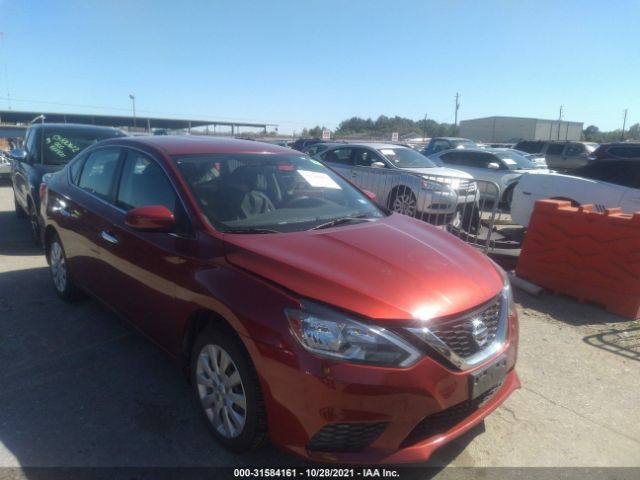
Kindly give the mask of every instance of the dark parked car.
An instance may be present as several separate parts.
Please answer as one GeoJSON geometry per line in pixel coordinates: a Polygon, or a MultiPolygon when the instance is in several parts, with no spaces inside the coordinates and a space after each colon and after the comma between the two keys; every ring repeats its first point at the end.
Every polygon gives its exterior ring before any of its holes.
{"type": "Polygon", "coordinates": [[[46,208],[46,252],[56,293],[64,299],[72,299],[80,289],[100,299],[156,342],[189,372],[193,394],[215,439],[236,452],[258,447],[266,438],[294,453],[315,460],[355,463],[424,461],[436,449],[477,425],[520,385],[515,369],[518,332],[517,316],[505,273],[481,253],[446,232],[410,217],[384,212],[364,194],[320,162],[286,148],[247,141],[151,136],[108,140],[86,150],[48,181],[42,205],[46,208]]]}
{"type": "Polygon", "coordinates": [[[429,156],[440,151],[461,148],[479,148],[477,144],[472,140],[464,138],[454,137],[434,137],[429,142],[425,149],[421,153],[426,156],[429,156]]]}
{"type": "Polygon", "coordinates": [[[513,148],[532,154],[544,154],[548,167],[560,171],[568,171],[588,164],[588,156],[597,148],[598,144],[588,142],[568,141],[551,141],[528,140],[518,142],[513,148]]]}
{"type": "Polygon", "coordinates": [[[292,149],[302,152],[306,148],[311,145],[318,143],[322,143],[326,141],[318,138],[300,138],[293,142],[291,146],[292,149]]]}
{"type": "Polygon", "coordinates": [[[31,223],[32,235],[36,243],[40,243],[43,220],[40,215],[40,199],[39,190],[43,175],[60,170],[65,165],[76,155],[89,146],[103,139],[125,136],[125,132],[112,128],[70,124],[45,124],[30,125],[25,135],[24,148],[12,150],[11,155],[12,159],[11,178],[14,195],[15,209],[16,215],[21,218],[28,217],[31,223]]]}
{"type": "Polygon", "coordinates": [[[589,155],[588,159],[591,161],[614,159],[640,159],[640,142],[616,142],[612,143],[602,144],[589,155]]]}
{"type": "Polygon", "coordinates": [[[315,143],[307,146],[303,149],[303,153],[304,153],[310,156],[315,156],[334,146],[344,144],[344,142],[321,142],[319,143],[315,143]]]}

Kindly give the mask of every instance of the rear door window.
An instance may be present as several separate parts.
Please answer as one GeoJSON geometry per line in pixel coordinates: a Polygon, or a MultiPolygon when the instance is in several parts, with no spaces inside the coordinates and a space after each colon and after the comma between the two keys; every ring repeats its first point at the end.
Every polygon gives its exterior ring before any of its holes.
{"type": "Polygon", "coordinates": [[[468,152],[460,151],[459,154],[460,161],[459,164],[470,167],[479,168],[488,168],[489,163],[496,163],[501,166],[501,163],[499,159],[488,153],[474,152],[468,152]]]}
{"type": "Polygon", "coordinates": [[[461,164],[460,161],[460,153],[462,152],[456,151],[452,151],[443,154],[439,157],[442,161],[443,162],[447,164],[457,165],[461,164]]]}
{"type": "Polygon", "coordinates": [[[561,144],[553,143],[548,145],[546,152],[546,154],[551,155],[562,155],[563,152],[565,147],[565,144],[561,144]]]}
{"type": "Polygon", "coordinates": [[[437,152],[451,148],[449,141],[443,140],[435,140],[433,146],[433,152],[437,152]]]}
{"type": "Polygon", "coordinates": [[[81,172],[78,186],[82,189],[105,200],[110,200],[115,177],[121,151],[119,148],[106,148],[92,152],[88,157],[81,172]]]}
{"type": "Polygon", "coordinates": [[[582,144],[568,144],[567,147],[565,154],[567,156],[575,157],[585,153],[585,146],[582,144]]]}
{"type": "Polygon", "coordinates": [[[354,148],[340,148],[338,149],[331,150],[321,155],[321,158],[325,161],[331,163],[335,163],[347,166],[354,166],[353,152],[354,148]]]}
{"type": "Polygon", "coordinates": [[[640,145],[636,146],[620,146],[610,147],[608,151],[611,155],[619,157],[628,158],[640,158],[640,145]]]}

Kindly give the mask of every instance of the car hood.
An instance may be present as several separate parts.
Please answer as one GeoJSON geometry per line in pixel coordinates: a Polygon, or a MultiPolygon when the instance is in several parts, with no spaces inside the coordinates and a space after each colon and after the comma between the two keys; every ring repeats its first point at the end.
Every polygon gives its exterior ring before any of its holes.
{"type": "Polygon", "coordinates": [[[455,177],[467,179],[473,179],[472,175],[466,172],[446,167],[431,167],[429,168],[402,168],[401,170],[427,176],[434,176],[455,177]]]}
{"type": "Polygon", "coordinates": [[[263,234],[257,235],[225,234],[226,258],[230,263],[276,283],[300,295],[372,318],[401,320],[434,318],[465,311],[491,299],[500,292],[503,284],[502,277],[487,257],[450,234],[425,223],[399,214],[395,214],[377,221],[320,230],[282,234],[263,234]]]}

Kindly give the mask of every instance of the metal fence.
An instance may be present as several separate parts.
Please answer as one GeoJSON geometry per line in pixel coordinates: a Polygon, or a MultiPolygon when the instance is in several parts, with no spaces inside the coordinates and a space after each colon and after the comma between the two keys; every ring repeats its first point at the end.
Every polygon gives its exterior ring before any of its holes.
{"type": "Polygon", "coordinates": [[[396,212],[417,218],[434,225],[438,225],[456,236],[486,252],[490,249],[491,239],[499,213],[500,199],[500,190],[498,185],[494,182],[449,176],[431,175],[427,173],[408,173],[392,169],[364,167],[352,167],[347,171],[338,172],[360,188],[374,193],[379,204],[396,212]]]}

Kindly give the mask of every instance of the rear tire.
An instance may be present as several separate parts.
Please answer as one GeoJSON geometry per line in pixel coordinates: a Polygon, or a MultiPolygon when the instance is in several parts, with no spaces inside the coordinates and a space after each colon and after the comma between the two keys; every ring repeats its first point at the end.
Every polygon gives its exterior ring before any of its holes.
{"type": "Polygon", "coordinates": [[[57,295],[63,300],[69,302],[77,300],[79,296],[79,291],[74,283],[69,271],[66,255],[58,234],[54,234],[48,246],[50,270],[52,281],[57,295]]]}
{"type": "Polygon", "coordinates": [[[267,436],[267,417],[259,382],[255,369],[248,355],[239,341],[230,334],[219,329],[207,328],[200,334],[195,343],[191,355],[190,374],[193,393],[209,428],[216,440],[229,450],[239,453],[257,449],[265,443],[267,436]]]}

